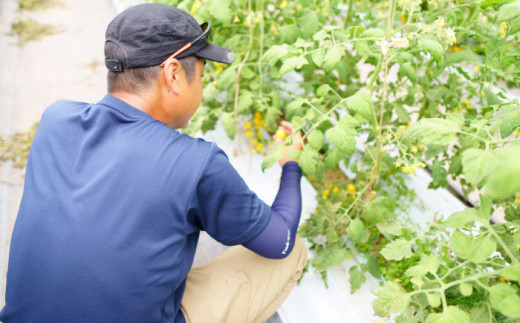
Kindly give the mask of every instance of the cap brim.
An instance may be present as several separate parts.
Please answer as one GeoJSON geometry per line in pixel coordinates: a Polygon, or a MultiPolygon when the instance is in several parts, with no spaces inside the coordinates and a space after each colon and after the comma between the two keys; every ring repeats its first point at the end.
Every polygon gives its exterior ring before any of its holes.
{"type": "Polygon", "coordinates": [[[209,60],[218,62],[223,63],[229,64],[233,62],[235,57],[234,53],[230,50],[226,48],[216,45],[209,43],[206,47],[199,51],[194,54],[195,56],[209,60]]]}

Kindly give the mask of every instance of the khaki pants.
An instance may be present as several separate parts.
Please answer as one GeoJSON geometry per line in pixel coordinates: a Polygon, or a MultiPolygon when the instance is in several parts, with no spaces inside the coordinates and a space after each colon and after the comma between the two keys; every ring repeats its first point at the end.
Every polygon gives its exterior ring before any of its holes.
{"type": "Polygon", "coordinates": [[[203,266],[192,268],[188,275],[185,292],[181,304],[181,309],[188,323],[208,323],[219,322],[238,323],[263,322],[275,313],[293,288],[300,277],[307,261],[307,250],[300,237],[296,236],[295,245],[291,253],[287,258],[278,260],[264,258],[241,246],[231,247],[203,266]]]}

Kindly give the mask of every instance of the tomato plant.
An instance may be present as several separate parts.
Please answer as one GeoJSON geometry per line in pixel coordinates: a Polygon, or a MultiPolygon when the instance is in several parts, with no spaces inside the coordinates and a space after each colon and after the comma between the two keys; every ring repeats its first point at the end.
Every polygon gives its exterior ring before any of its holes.
{"type": "MultiPolygon", "coordinates": [[[[374,292],[378,297],[374,304],[376,314],[384,317],[401,312],[396,321],[421,322],[485,320],[490,321],[520,318],[520,298],[517,294],[520,277],[520,220],[520,186],[519,147],[520,105],[506,90],[520,85],[520,1],[481,0],[477,1],[441,0],[339,1],[205,0],[163,1],[190,12],[201,22],[211,19],[215,27],[212,41],[233,49],[237,55],[235,63],[227,67],[211,63],[203,105],[193,119],[189,132],[213,129],[219,119],[231,138],[247,139],[252,148],[260,152],[269,149],[262,167],[269,167],[281,156],[282,148],[268,148],[279,121],[285,118],[303,133],[305,144],[303,152],[291,151],[291,157],[298,159],[304,173],[318,191],[318,207],[300,229],[300,234],[308,239],[316,253],[311,265],[326,278],[326,270],[346,259],[360,258],[349,270],[352,292],[363,284],[367,272],[386,281],[382,288],[374,292]],[[432,171],[431,188],[448,187],[450,181],[458,182],[466,196],[475,191],[481,194],[479,206],[429,223],[426,229],[418,229],[399,219],[415,195],[404,184],[403,177],[425,167],[432,171]],[[497,210],[505,211],[507,224],[490,224],[490,215],[497,210]]],[[[292,136],[283,138],[288,145],[292,136]]]]}
{"type": "MultiPolygon", "coordinates": [[[[367,273],[382,279],[384,285],[376,291],[375,313],[383,318],[399,312],[396,322],[433,322],[508,321],[520,318],[520,231],[520,140],[520,104],[508,91],[520,85],[520,0],[376,0],[372,1],[308,0],[289,1],[259,0],[162,0],[190,12],[200,22],[212,20],[212,42],[234,49],[236,60],[229,66],[209,62],[203,102],[186,131],[192,133],[211,130],[220,121],[229,136],[252,151],[266,155],[263,167],[271,167],[281,155],[283,148],[271,145],[273,136],[290,144],[293,137],[277,131],[279,121],[286,119],[302,132],[305,144],[302,152],[290,151],[318,192],[318,207],[300,229],[300,234],[308,240],[315,255],[311,265],[326,279],[327,270],[347,259],[356,259],[356,264],[349,269],[352,292],[361,287],[367,273]],[[444,188],[457,181],[466,197],[473,192],[481,196],[478,206],[432,221],[422,230],[402,220],[415,194],[404,183],[404,178],[427,166],[432,173],[430,188],[444,188]],[[493,224],[489,218],[493,212],[504,212],[506,222],[493,224]]],[[[0,144],[5,159],[13,159],[16,154],[11,138],[3,138],[0,144]]]]}

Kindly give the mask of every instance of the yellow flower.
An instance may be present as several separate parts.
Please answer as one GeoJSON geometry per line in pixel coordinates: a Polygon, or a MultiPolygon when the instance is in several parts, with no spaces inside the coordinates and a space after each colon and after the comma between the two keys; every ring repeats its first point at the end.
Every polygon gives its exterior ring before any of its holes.
{"type": "Polygon", "coordinates": [[[252,131],[246,131],[245,135],[246,135],[247,138],[251,138],[252,136],[252,131]]]}
{"type": "Polygon", "coordinates": [[[328,189],[327,189],[323,191],[322,194],[322,198],[325,200],[327,200],[330,192],[329,191],[328,189]]]}
{"type": "Polygon", "coordinates": [[[354,193],[356,190],[355,186],[352,184],[348,184],[347,187],[347,191],[351,193],[354,193]]]}
{"type": "Polygon", "coordinates": [[[416,146],[412,146],[411,148],[411,152],[414,154],[416,154],[418,152],[418,148],[416,146]]]}
{"type": "Polygon", "coordinates": [[[415,174],[416,169],[414,168],[416,167],[410,166],[406,166],[403,168],[403,172],[406,174],[411,173],[411,174],[415,174]]]}
{"type": "Polygon", "coordinates": [[[446,23],[445,22],[442,17],[439,17],[436,22],[435,25],[442,28],[443,27],[444,27],[446,23]]]}
{"type": "Polygon", "coordinates": [[[464,49],[456,45],[453,46],[453,51],[455,52],[464,51],[464,49]]]}
{"type": "Polygon", "coordinates": [[[409,34],[408,34],[407,38],[410,40],[414,39],[413,38],[413,34],[411,33],[409,34]]]}
{"type": "Polygon", "coordinates": [[[520,204],[520,192],[518,194],[517,192],[515,196],[515,200],[514,204],[516,205],[520,204]]]}
{"type": "Polygon", "coordinates": [[[256,147],[257,151],[261,152],[263,147],[263,145],[260,141],[259,143],[257,143],[256,147]]]}
{"type": "Polygon", "coordinates": [[[507,31],[507,23],[508,22],[504,21],[500,24],[500,37],[504,37],[507,31]]]}
{"type": "Polygon", "coordinates": [[[252,125],[251,126],[251,122],[247,121],[244,125],[244,128],[248,130],[250,130],[252,125]]]}

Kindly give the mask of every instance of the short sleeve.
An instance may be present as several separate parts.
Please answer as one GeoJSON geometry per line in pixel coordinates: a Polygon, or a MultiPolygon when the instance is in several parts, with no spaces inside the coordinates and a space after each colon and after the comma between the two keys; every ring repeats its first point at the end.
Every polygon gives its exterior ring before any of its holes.
{"type": "Polygon", "coordinates": [[[228,245],[242,244],[256,237],[265,227],[269,221],[271,213],[271,208],[249,189],[247,185],[231,164],[226,154],[214,144],[212,144],[202,169],[188,206],[188,217],[191,222],[206,232],[219,242],[228,245]]]}

